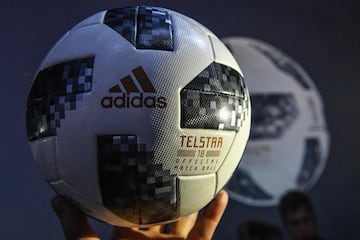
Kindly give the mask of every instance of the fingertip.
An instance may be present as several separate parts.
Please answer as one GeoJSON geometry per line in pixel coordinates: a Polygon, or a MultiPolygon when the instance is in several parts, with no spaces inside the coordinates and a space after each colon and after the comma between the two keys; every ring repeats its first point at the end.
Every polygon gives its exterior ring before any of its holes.
{"type": "Polygon", "coordinates": [[[216,198],[218,199],[219,203],[219,204],[226,205],[227,205],[229,197],[228,193],[224,190],[221,190],[218,194],[216,198]]]}
{"type": "Polygon", "coordinates": [[[229,199],[228,194],[225,190],[221,190],[206,209],[206,213],[210,215],[210,217],[214,217],[217,218],[221,217],[221,216],[225,210],[226,207],[229,199]]]}

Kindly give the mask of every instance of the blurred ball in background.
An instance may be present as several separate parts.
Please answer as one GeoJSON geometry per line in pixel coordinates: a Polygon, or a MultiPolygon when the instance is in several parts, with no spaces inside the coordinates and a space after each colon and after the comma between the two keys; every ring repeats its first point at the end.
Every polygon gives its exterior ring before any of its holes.
{"type": "Polygon", "coordinates": [[[249,141],[240,164],[226,187],[232,199],[244,203],[255,206],[275,206],[282,194],[291,189],[306,190],[313,186],[319,178],[325,167],[329,149],[329,139],[321,96],[310,77],[300,65],[284,53],[272,46],[262,41],[243,37],[227,37],[222,40],[234,55],[244,74],[249,91],[252,104],[252,122],[249,141]]]}

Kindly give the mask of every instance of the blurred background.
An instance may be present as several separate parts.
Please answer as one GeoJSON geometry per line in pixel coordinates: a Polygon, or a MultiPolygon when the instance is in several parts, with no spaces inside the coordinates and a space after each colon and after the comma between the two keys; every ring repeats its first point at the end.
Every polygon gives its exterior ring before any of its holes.
{"type": "MultiPolygon", "coordinates": [[[[263,40],[290,55],[304,68],[311,77],[322,96],[331,142],[327,163],[322,175],[317,182],[308,192],[318,215],[320,235],[325,239],[356,239],[360,234],[360,159],[358,159],[360,126],[359,121],[360,97],[359,93],[360,41],[360,3],[351,0],[315,1],[305,0],[253,1],[247,0],[207,1],[203,0],[183,1],[117,1],[113,0],[89,1],[1,0],[0,5],[2,10],[0,27],[1,35],[0,53],[1,59],[0,77],[2,85],[0,89],[1,143],[0,190],[1,194],[0,215],[0,234],[5,239],[64,239],[58,222],[50,207],[50,200],[54,193],[47,184],[34,162],[26,139],[25,122],[26,99],[33,77],[42,59],[50,48],[64,33],[81,20],[101,10],[137,4],[162,6],[182,13],[200,22],[221,38],[229,36],[244,36],[263,40]]],[[[213,239],[236,239],[236,230],[239,223],[248,219],[259,219],[279,226],[287,240],[277,207],[256,207],[230,200],[228,207],[213,239]]],[[[111,229],[104,224],[93,221],[93,225],[106,239],[109,235],[111,229]]]]}

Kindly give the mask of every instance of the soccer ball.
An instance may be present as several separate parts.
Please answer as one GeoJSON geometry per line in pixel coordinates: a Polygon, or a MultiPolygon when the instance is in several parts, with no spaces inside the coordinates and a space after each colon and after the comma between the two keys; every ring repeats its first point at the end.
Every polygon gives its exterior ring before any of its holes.
{"type": "Polygon", "coordinates": [[[250,126],[250,105],[248,93],[240,69],[231,53],[214,34],[194,20],[176,12],[159,7],[137,6],[108,10],[97,13],[77,24],[54,45],[41,64],[33,82],[27,102],[27,135],[35,158],[47,181],[55,191],[69,200],[90,216],[113,225],[129,227],[134,226],[148,226],[154,224],[170,222],[199,210],[207,204],[222,188],[236,168],[247,142],[250,126]]]}
{"type": "Polygon", "coordinates": [[[252,121],[249,141],[240,164],[226,187],[232,199],[255,206],[272,206],[278,204],[279,198],[287,191],[292,189],[307,190],[317,181],[324,169],[329,149],[329,140],[321,98],[317,89],[308,75],[300,65],[284,53],[264,42],[258,40],[241,37],[229,37],[222,40],[231,51],[242,68],[249,89],[252,106],[252,121]]]}

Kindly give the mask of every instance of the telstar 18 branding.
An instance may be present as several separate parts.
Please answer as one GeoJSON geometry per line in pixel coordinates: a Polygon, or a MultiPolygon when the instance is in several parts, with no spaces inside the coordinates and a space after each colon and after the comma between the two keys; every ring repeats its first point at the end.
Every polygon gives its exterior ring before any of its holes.
{"type": "Polygon", "coordinates": [[[129,75],[121,79],[120,80],[121,85],[125,91],[123,91],[119,84],[109,88],[109,92],[113,95],[103,97],[101,101],[101,106],[104,108],[165,108],[167,105],[167,99],[163,96],[157,96],[156,91],[150,80],[141,66],[140,66],[132,70],[132,72],[135,77],[138,83],[134,82],[133,78],[129,75]]]}

